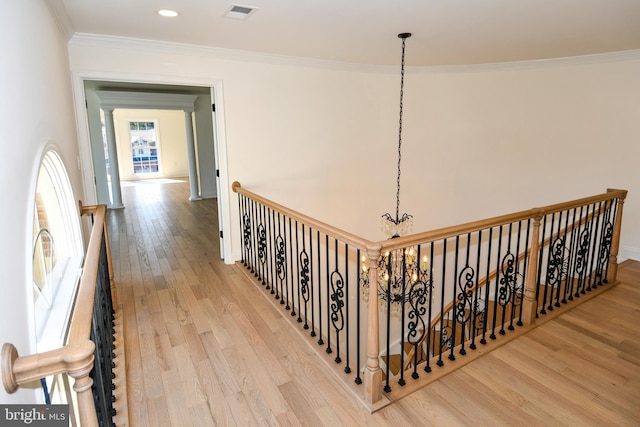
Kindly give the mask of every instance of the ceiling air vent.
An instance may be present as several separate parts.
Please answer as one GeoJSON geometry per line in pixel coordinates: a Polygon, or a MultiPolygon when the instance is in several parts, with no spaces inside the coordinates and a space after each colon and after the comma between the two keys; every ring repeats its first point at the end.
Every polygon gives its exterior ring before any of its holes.
{"type": "Polygon", "coordinates": [[[227,11],[226,11],[224,16],[229,18],[241,20],[247,19],[247,18],[254,13],[257,8],[251,6],[231,5],[227,11]]]}

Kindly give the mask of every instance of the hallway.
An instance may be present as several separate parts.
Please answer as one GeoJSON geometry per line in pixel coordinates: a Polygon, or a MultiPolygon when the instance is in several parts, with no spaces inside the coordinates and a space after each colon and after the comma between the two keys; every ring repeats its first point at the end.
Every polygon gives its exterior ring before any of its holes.
{"type": "Polygon", "coordinates": [[[224,264],[219,256],[216,199],[189,202],[189,182],[178,180],[128,182],[121,188],[125,209],[108,212],[108,223],[116,286],[124,314],[130,426],[296,425],[309,426],[401,425],[440,426],[465,425],[640,425],[640,262],[625,262],[618,274],[623,283],[378,412],[370,415],[347,391],[307,342],[294,330],[258,287],[248,280],[239,266],[224,264]]]}

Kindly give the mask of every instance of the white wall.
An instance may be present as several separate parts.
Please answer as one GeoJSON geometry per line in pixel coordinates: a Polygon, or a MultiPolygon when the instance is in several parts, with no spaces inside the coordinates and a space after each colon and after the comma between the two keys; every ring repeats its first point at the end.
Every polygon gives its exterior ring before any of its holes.
{"type": "MultiPolygon", "coordinates": [[[[52,143],[56,146],[66,166],[75,194],[82,194],[81,181],[78,168],[76,131],[69,73],[66,40],[44,3],[38,0],[3,2],[3,10],[0,16],[0,51],[3,55],[0,70],[0,148],[0,198],[3,202],[0,225],[0,296],[0,343],[12,342],[23,356],[34,352],[30,307],[33,297],[31,285],[31,252],[33,205],[38,166],[45,146],[52,143]]],[[[42,393],[38,390],[22,389],[10,396],[0,387],[0,403],[33,403],[42,393]]]]}
{"type": "MultiPolygon", "coordinates": [[[[626,204],[622,239],[623,257],[640,257],[640,226],[635,219],[640,212],[636,194],[640,193],[640,178],[637,171],[640,86],[640,53],[525,64],[406,70],[401,211],[415,215],[415,232],[604,192],[607,187],[627,188],[631,192],[626,204]]],[[[370,239],[385,238],[379,230],[379,215],[394,211],[397,138],[399,69],[359,67],[262,56],[253,57],[221,51],[149,43],[125,42],[81,36],[70,44],[71,67],[77,73],[85,72],[142,76],[153,68],[155,77],[166,76],[168,82],[184,79],[217,79],[223,82],[227,169],[221,171],[230,183],[237,179],[244,186],[278,202],[370,239]]],[[[236,200],[233,192],[229,199],[235,254],[237,247],[236,200]]]]}
{"type": "Polygon", "coordinates": [[[183,111],[169,110],[115,109],[113,114],[117,145],[120,177],[121,180],[133,180],[155,178],[185,177],[189,175],[186,140],[185,116],[183,111]],[[129,125],[129,121],[154,121],[158,124],[156,129],[159,155],[159,172],[155,174],[134,174],[131,153],[129,125]]]}

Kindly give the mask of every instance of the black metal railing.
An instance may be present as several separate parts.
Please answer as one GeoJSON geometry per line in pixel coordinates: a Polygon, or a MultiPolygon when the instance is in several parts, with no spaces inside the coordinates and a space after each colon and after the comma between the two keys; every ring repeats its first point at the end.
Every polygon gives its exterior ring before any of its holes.
{"type": "Polygon", "coordinates": [[[90,374],[93,381],[92,389],[99,426],[115,426],[113,419],[117,412],[114,407],[115,397],[113,393],[115,375],[113,370],[115,366],[114,360],[115,356],[114,352],[115,348],[114,341],[115,330],[113,301],[112,300],[106,244],[103,230],[103,235],[98,266],[98,273],[96,279],[96,288],[94,300],[91,332],[90,339],[95,343],[94,360],[94,367],[90,374]]]}
{"type": "Polygon", "coordinates": [[[316,221],[306,221],[291,216],[285,208],[279,209],[263,204],[259,200],[239,194],[239,209],[241,220],[242,252],[242,263],[257,279],[272,297],[316,342],[318,346],[322,346],[327,354],[331,354],[335,363],[342,365],[346,374],[354,374],[355,384],[361,383],[360,372],[362,357],[361,303],[357,285],[360,279],[358,263],[363,246],[356,241],[345,240],[316,221]]]}
{"type": "Polygon", "coordinates": [[[542,236],[547,243],[540,248],[540,252],[536,294],[538,303],[538,314],[544,315],[558,307],[606,283],[615,220],[619,199],[611,199],[548,213],[542,219],[542,236]]]}
{"type": "MultiPolygon", "coordinates": [[[[622,209],[626,191],[611,190],[601,195],[433,231],[376,242],[367,241],[279,205],[246,190],[235,182],[233,188],[238,195],[242,240],[242,263],[263,285],[264,289],[321,345],[348,374],[354,372],[354,383],[362,384],[361,367],[367,366],[369,378],[380,378],[383,390],[388,393],[412,380],[427,378],[436,368],[455,361],[525,324],[607,283],[615,275],[622,209]],[[371,294],[377,302],[377,314],[371,315],[371,294]],[[381,371],[379,376],[370,372],[381,371]]],[[[371,387],[371,398],[375,402],[375,387],[371,387]]]]}

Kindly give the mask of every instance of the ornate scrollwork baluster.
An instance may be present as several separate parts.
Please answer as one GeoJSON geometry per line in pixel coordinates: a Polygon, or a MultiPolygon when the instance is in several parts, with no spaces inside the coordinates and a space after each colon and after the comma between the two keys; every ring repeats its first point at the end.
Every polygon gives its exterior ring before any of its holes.
{"type": "Polygon", "coordinates": [[[286,278],[287,271],[286,262],[286,244],[284,238],[279,234],[276,239],[276,274],[279,282],[279,286],[276,286],[276,294],[275,296],[276,300],[280,299],[280,303],[284,305],[284,295],[281,299],[280,291],[282,291],[283,283],[286,278]]]}
{"type": "MultiPolygon", "coordinates": [[[[330,305],[331,313],[330,320],[336,332],[337,352],[335,360],[336,364],[341,362],[339,347],[339,333],[344,327],[344,315],[343,311],[344,303],[344,280],[342,275],[337,269],[331,273],[330,279],[331,285],[330,305]]],[[[326,352],[330,353],[330,348],[328,348],[326,352]]]]}
{"type": "Polygon", "coordinates": [[[307,305],[310,299],[310,263],[309,256],[304,248],[300,253],[299,257],[300,263],[300,288],[302,299],[304,300],[305,310],[305,319],[304,330],[309,328],[306,315],[307,305]]]}
{"type": "MultiPolygon", "coordinates": [[[[251,260],[251,255],[250,257],[252,247],[251,242],[252,233],[251,230],[251,220],[248,214],[245,213],[242,218],[243,218],[243,243],[245,247],[246,251],[246,255],[245,264],[251,260]]],[[[254,273],[254,267],[252,262],[251,265],[251,272],[254,273]]]]}
{"type": "Polygon", "coordinates": [[[604,225],[602,232],[601,241],[598,260],[598,267],[596,270],[596,283],[599,284],[606,283],[606,279],[603,278],[603,272],[606,265],[608,264],[613,236],[613,224],[608,220],[604,225]]]}
{"type": "Polygon", "coordinates": [[[583,286],[586,272],[589,247],[591,239],[587,224],[578,237],[579,245],[575,262],[575,271],[578,275],[578,285],[576,289],[575,297],[579,297],[581,293],[585,293],[583,286]]]}
{"type": "Polygon", "coordinates": [[[499,281],[500,286],[499,291],[498,302],[500,306],[505,307],[512,299],[513,288],[512,286],[515,281],[515,258],[513,254],[507,253],[502,261],[502,267],[501,269],[502,275],[499,281]]]}
{"type": "MultiPolygon", "coordinates": [[[[517,272],[517,263],[515,256],[509,252],[503,257],[501,271],[502,275],[499,281],[499,285],[498,304],[502,307],[503,313],[503,319],[499,333],[503,335],[506,333],[504,329],[505,317],[507,311],[507,307],[510,303],[514,307],[521,305],[524,291],[524,279],[522,275],[517,272]]],[[[511,313],[515,312],[512,307],[511,313]]],[[[509,330],[513,329],[511,324],[509,330]]]]}
{"type": "Polygon", "coordinates": [[[426,332],[426,324],[424,318],[426,311],[425,305],[428,297],[431,293],[431,285],[428,277],[425,273],[425,280],[416,281],[410,289],[408,298],[411,309],[408,314],[409,321],[408,328],[407,342],[411,344],[414,348],[414,371],[411,376],[416,380],[419,376],[415,368],[419,362],[418,355],[418,345],[422,342],[426,332]]]}
{"type": "Polygon", "coordinates": [[[262,271],[262,275],[261,279],[263,285],[266,284],[265,273],[265,266],[267,258],[267,245],[266,230],[263,224],[261,222],[258,227],[258,232],[257,230],[258,238],[258,243],[257,248],[258,258],[260,262],[261,266],[260,270],[262,271]]]}
{"type": "Polygon", "coordinates": [[[547,271],[546,280],[547,285],[552,287],[558,284],[567,278],[568,271],[569,251],[566,247],[564,237],[558,237],[553,243],[551,247],[547,271]]]}
{"type": "MultiPolygon", "coordinates": [[[[464,340],[464,331],[472,329],[468,325],[472,316],[473,304],[473,291],[475,274],[475,270],[467,264],[461,271],[458,277],[458,289],[459,291],[456,297],[456,320],[461,326],[461,339],[464,340]]],[[[460,350],[461,355],[467,354],[463,344],[460,350]]]]}

